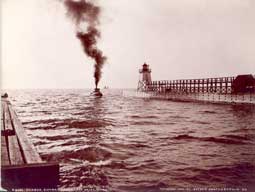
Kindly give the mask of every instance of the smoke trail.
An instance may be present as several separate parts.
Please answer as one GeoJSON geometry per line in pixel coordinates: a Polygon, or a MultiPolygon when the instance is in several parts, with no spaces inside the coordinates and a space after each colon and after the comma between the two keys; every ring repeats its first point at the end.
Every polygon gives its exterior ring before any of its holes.
{"type": "Polygon", "coordinates": [[[98,28],[99,23],[100,8],[91,2],[87,0],[81,0],[77,1],[73,0],[65,0],[64,3],[67,9],[67,14],[74,22],[77,28],[76,36],[80,41],[83,47],[84,53],[93,59],[94,59],[95,63],[94,67],[95,67],[94,75],[96,88],[101,78],[102,72],[102,68],[107,58],[103,55],[102,51],[97,48],[97,41],[100,37],[100,32],[98,28]],[[85,22],[87,25],[86,30],[82,29],[82,26],[85,22]]]}

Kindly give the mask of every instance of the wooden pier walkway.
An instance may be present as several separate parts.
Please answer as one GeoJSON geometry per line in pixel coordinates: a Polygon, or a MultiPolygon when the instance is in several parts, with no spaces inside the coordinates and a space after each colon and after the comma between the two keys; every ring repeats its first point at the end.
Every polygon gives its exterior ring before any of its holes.
{"type": "Polygon", "coordinates": [[[224,93],[224,94],[233,92],[232,91],[232,85],[235,78],[236,77],[224,77],[220,78],[215,78],[195,79],[174,80],[170,81],[152,81],[151,84],[148,84],[148,89],[155,91],[161,92],[170,91],[182,92],[191,93],[224,93]]]}
{"type": "MultiPolygon", "coordinates": [[[[151,98],[156,98],[173,100],[192,101],[214,102],[219,103],[240,103],[255,104],[255,77],[251,75],[239,75],[236,77],[223,77],[215,78],[193,79],[167,80],[161,81],[151,81],[150,78],[144,77],[138,82],[138,86],[137,90],[140,97],[151,98]]],[[[145,74],[151,71],[147,68],[143,70],[145,74]]]]}
{"type": "Polygon", "coordinates": [[[11,104],[7,98],[1,98],[1,186],[6,189],[10,190],[11,189],[28,188],[39,189],[53,189],[57,188],[59,181],[59,163],[47,163],[43,161],[33,145],[30,141],[16,113],[13,109],[11,104]]]}
{"type": "Polygon", "coordinates": [[[223,77],[221,78],[214,78],[196,79],[192,79],[174,80],[154,81],[146,83],[147,84],[143,85],[142,89],[147,91],[166,92],[174,91],[176,92],[197,93],[217,93],[215,92],[222,93],[231,93],[232,91],[232,85],[235,78],[236,77],[223,77]]]}
{"type": "Polygon", "coordinates": [[[240,75],[236,77],[223,77],[215,78],[193,79],[186,79],[174,80],[152,81],[139,81],[138,86],[138,91],[150,91],[159,92],[192,93],[217,93],[221,94],[244,93],[255,93],[255,78],[251,75],[240,75]]]}

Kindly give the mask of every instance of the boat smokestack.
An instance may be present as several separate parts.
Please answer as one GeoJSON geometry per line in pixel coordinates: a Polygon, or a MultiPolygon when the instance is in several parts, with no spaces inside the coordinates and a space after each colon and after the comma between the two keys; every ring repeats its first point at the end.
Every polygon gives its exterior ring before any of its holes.
{"type": "Polygon", "coordinates": [[[67,16],[71,18],[74,23],[76,27],[76,37],[80,40],[83,50],[86,55],[94,60],[94,74],[96,89],[102,75],[102,69],[107,59],[107,58],[99,48],[98,45],[98,41],[101,37],[100,25],[101,7],[96,4],[94,0],[63,0],[65,6],[67,10],[67,16]]]}

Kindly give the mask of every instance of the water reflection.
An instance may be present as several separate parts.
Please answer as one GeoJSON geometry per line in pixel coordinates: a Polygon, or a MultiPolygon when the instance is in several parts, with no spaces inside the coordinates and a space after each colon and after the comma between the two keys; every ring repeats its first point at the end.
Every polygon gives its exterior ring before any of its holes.
{"type": "Polygon", "coordinates": [[[255,105],[231,105],[231,107],[233,114],[237,117],[253,116],[255,113],[255,105]]]}

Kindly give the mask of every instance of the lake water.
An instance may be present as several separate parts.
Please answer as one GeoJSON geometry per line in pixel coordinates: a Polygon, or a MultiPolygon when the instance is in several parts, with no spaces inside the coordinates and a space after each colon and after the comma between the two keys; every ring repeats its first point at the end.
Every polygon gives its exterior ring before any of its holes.
{"type": "Polygon", "coordinates": [[[101,99],[90,96],[91,90],[12,90],[8,91],[10,99],[28,134],[42,158],[47,161],[56,161],[60,163],[60,188],[64,189],[76,187],[83,189],[90,187],[97,189],[113,191],[162,191],[176,188],[205,187],[246,187],[255,186],[255,105],[229,105],[207,104],[188,102],[176,102],[164,100],[151,100],[127,96],[123,96],[122,90],[114,90],[108,89],[103,91],[104,95],[101,99]]]}

